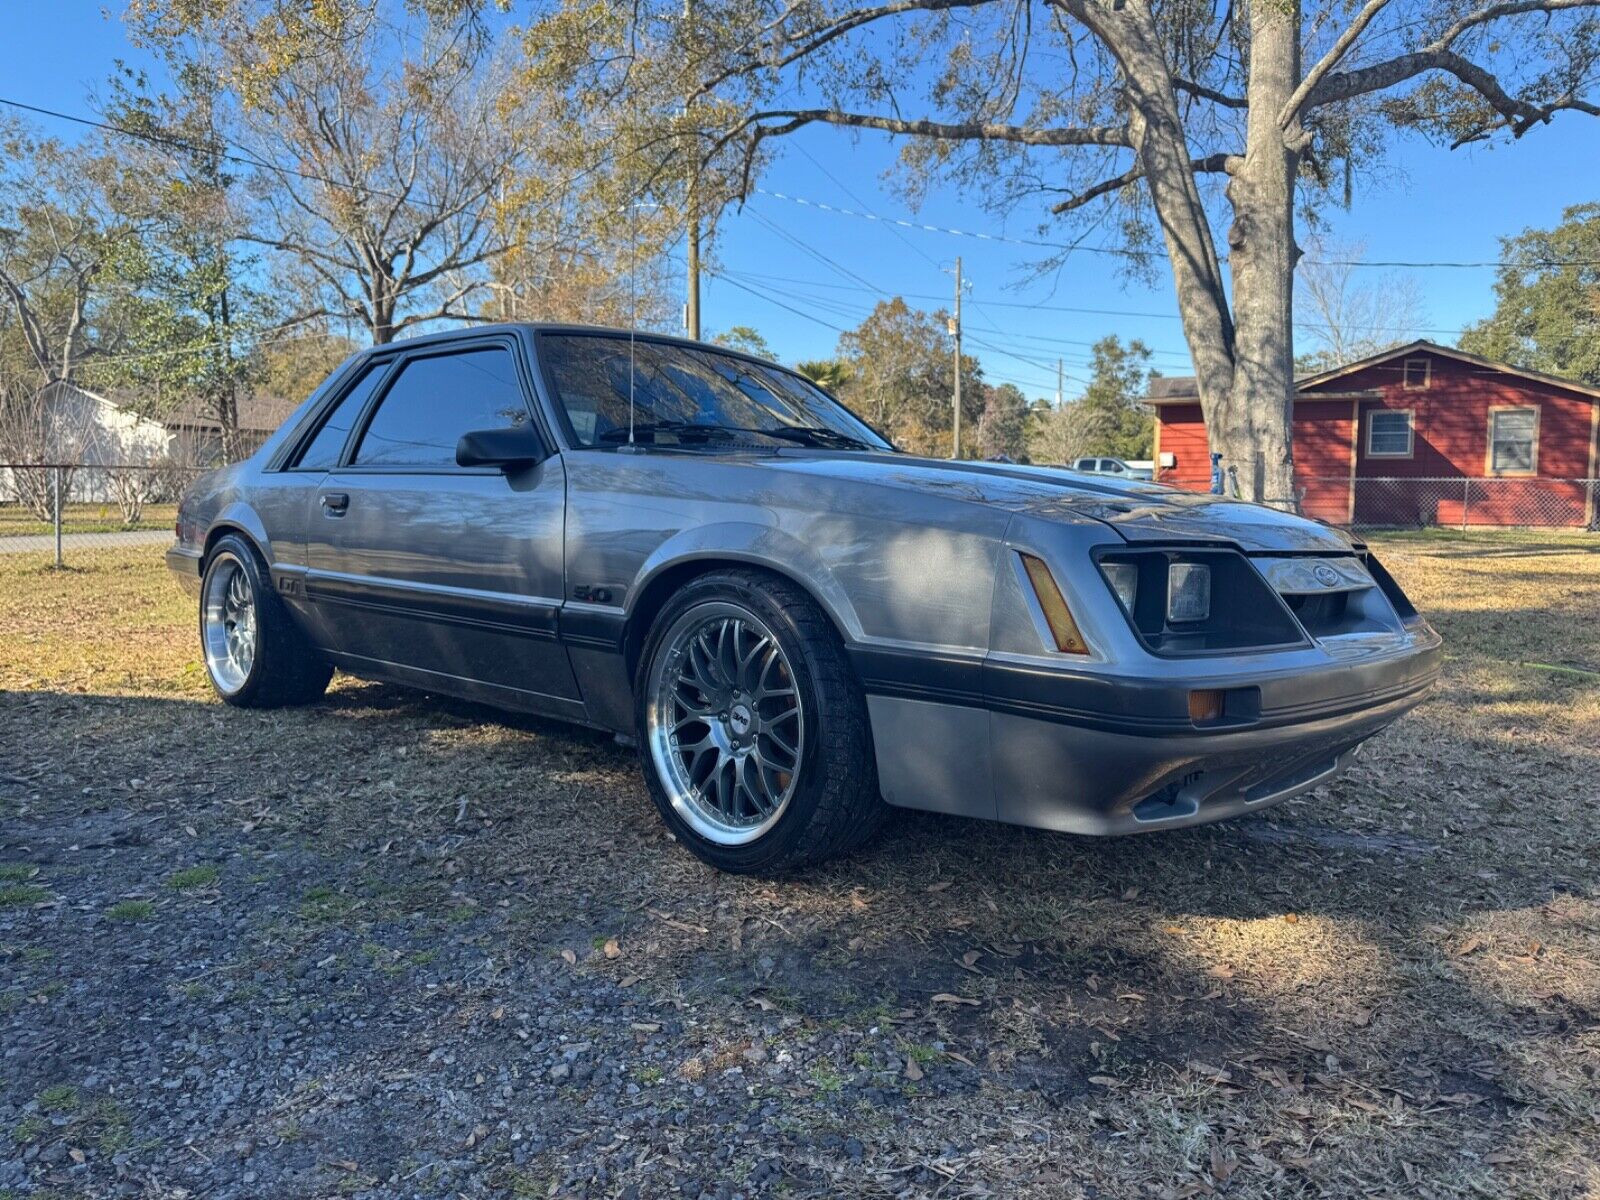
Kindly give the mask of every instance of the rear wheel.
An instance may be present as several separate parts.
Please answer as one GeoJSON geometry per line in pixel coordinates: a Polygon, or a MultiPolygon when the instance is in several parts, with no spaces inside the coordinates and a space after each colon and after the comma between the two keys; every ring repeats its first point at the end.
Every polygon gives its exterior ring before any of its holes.
{"type": "Polygon", "coordinates": [[[821,860],[857,846],[878,827],[886,808],[879,796],[865,704],[835,629],[806,593],[786,580],[754,570],[731,570],[700,576],[670,600],[655,621],[641,658],[636,690],[641,757],[653,799],[673,834],[697,855],[721,869],[739,873],[780,872],[821,860]]]}
{"type": "Polygon", "coordinates": [[[208,677],[221,700],[240,707],[279,707],[313,702],[325,692],[333,668],[318,656],[271,587],[268,574],[254,548],[240,536],[229,534],[220,539],[208,556],[202,580],[199,619],[202,650],[208,677]]]}

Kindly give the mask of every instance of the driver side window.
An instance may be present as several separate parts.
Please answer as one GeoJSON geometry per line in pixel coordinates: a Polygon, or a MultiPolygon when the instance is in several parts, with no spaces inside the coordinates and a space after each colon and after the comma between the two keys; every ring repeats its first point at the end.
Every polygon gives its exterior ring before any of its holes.
{"type": "Polygon", "coordinates": [[[511,428],[526,424],[531,419],[512,352],[502,345],[415,358],[404,363],[391,386],[387,389],[360,440],[353,461],[356,466],[419,468],[455,468],[456,445],[463,434],[474,431],[511,428]]]}

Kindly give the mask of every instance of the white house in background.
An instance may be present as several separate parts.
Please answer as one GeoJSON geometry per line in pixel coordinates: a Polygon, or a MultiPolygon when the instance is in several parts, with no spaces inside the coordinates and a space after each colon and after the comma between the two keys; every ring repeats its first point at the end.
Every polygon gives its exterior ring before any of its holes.
{"type": "Polygon", "coordinates": [[[41,396],[48,432],[42,442],[57,460],[92,466],[138,465],[150,463],[167,455],[174,436],[163,423],[142,416],[101,395],[70,383],[58,381],[47,386],[41,396]]]}
{"type": "MultiPolygon", "coordinates": [[[[34,396],[36,403],[8,419],[25,423],[26,427],[9,430],[4,456],[53,464],[79,464],[90,467],[151,464],[165,458],[173,444],[173,435],[164,425],[72,383],[56,381],[34,396]]],[[[114,500],[112,480],[105,471],[74,471],[67,486],[73,499],[91,501],[114,500]]],[[[10,498],[20,486],[10,470],[0,469],[0,498],[10,498]]]]}

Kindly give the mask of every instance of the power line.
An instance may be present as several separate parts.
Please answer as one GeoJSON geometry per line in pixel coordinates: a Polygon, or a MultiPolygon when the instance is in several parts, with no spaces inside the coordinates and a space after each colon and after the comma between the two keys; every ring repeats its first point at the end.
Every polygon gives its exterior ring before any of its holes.
{"type": "Polygon", "coordinates": [[[227,161],[330,186],[382,197],[444,212],[444,207],[434,203],[339,180],[295,168],[276,165],[239,151],[239,147],[221,140],[209,145],[184,139],[129,128],[101,120],[84,117],[1,97],[0,103],[9,107],[96,129],[167,148],[209,155],[227,161]]]}
{"type": "MultiPolygon", "coordinates": [[[[791,194],[755,187],[753,191],[769,197],[831,213],[927,232],[993,242],[1122,257],[1148,258],[1145,252],[1112,247],[1092,246],[1017,237],[937,225],[903,217],[883,216],[791,194]]],[[[1482,269],[1510,267],[1525,269],[1600,266],[1600,259],[1504,260],[1350,260],[1304,259],[1305,264],[1357,268],[1417,269],[1482,269]]]]}
{"type": "MultiPolygon", "coordinates": [[[[982,331],[1003,334],[1010,337],[1051,346],[1064,345],[1091,349],[1098,343],[1091,341],[1034,334],[1008,329],[998,324],[987,326],[967,326],[982,331]]],[[[744,279],[796,285],[803,287],[830,288],[864,291],[869,290],[823,281],[804,280],[744,271],[727,271],[726,273],[744,279]]],[[[1188,351],[1150,347],[1152,354],[1183,359],[1186,363],[1190,358],[1188,351]]],[[[903,291],[892,294],[907,299],[938,301],[945,298],[934,294],[903,291]]],[[[1007,302],[990,300],[980,301],[975,299],[971,302],[993,320],[993,316],[985,311],[985,305],[1007,306],[1007,302]]],[[[1092,360],[1083,355],[1066,355],[1068,359],[1084,366],[1092,360]]],[[[1016,304],[1008,306],[1033,309],[1048,306],[1025,304],[1016,304]]],[[[819,297],[815,302],[824,303],[819,297]]]]}
{"type": "Polygon", "coordinates": [[[706,273],[720,279],[734,287],[791,313],[840,333],[849,332],[845,327],[833,324],[801,309],[797,308],[727,276],[720,272],[707,268],[706,273]]]}
{"type": "MultiPolygon", "coordinates": [[[[851,332],[848,328],[820,318],[816,314],[789,304],[758,288],[746,284],[724,272],[707,269],[709,274],[748,294],[809,321],[839,333],[851,332]]],[[[1053,389],[1054,383],[1042,383],[1024,376],[1003,373],[984,367],[985,377],[1035,388],[1053,389]]],[[[1008,351],[992,343],[972,336],[972,341],[994,353],[1049,370],[1054,370],[1054,363],[1049,364],[1008,351]]],[[[1074,382],[1087,383],[1078,376],[1068,375],[1074,382]]]]}
{"type": "MultiPolygon", "coordinates": [[[[805,148],[802,142],[797,141],[793,143],[796,149],[847,196],[873,218],[882,220],[866,202],[835,176],[805,148]]],[[[936,269],[944,270],[939,262],[924,251],[891,223],[890,231],[895,237],[936,269]]]]}
{"type": "MultiPolygon", "coordinates": [[[[994,307],[1088,315],[1181,321],[1182,317],[1177,313],[1059,305],[1033,302],[990,299],[982,302],[994,307]]],[[[1378,333],[1434,333],[1453,336],[1459,335],[1460,329],[1435,327],[1352,324],[1346,328],[1378,333]]],[[[844,284],[749,272],[738,272],[743,277],[810,287],[855,290],[844,284]]],[[[1064,339],[1045,339],[1041,336],[1018,333],[1014,336],[1093,347],[1094,343],[1064,339]]],[[[938,301],[944,298],[939,294],[902,292],[897,294],[905,298],[938,301]]],[[[1295,328],[1312,332],[1328,328],[1325,322],[1295,322],[1295,328]]],[[[1157,348],[1153,353],[1189,357],[1186,351],[1157,348]]]]}

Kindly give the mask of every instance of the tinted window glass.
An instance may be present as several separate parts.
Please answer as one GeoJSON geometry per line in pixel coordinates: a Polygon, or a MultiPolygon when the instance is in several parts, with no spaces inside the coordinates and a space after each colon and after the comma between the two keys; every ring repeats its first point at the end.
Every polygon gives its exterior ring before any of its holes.
{"type": "Polygon", "coordinates": [[[335,467],[351,427],[357,419],[387,367],[387,363],[376,363],[368,366],[327,417],[322,427],[305,449],[295,465],[297,469],[329,470],[335,467]]]}
{"type": "Polygon", "coordinates": [[[825,392],[796,375],[749,360],[698,348],[644,340],[563,334],[541,337],[541,357],[553,377],[557,398],[579,446],[615,446],[628,440],[631,389],[634,427],[639,441],[658,444],[709,445],[706,429],[721,431],[731,439],[766,445],[811,441],[834,448],[889,449],[888,444],[825,392]]]}
{"type": "Polygon", "coordinates": [[[501,346],[413,360],[407,362],[385,394],[359,444],[354,460],[357,465],[454,466],[456,446],[462,434],[472,431],[509,428],[526,424],[529,416],[511,352],[501,346]]]}

